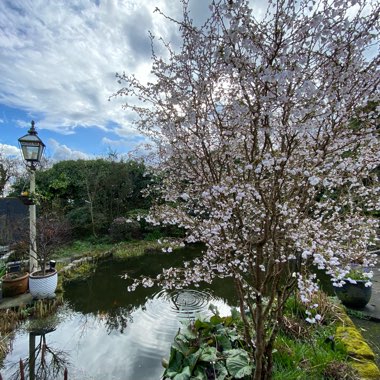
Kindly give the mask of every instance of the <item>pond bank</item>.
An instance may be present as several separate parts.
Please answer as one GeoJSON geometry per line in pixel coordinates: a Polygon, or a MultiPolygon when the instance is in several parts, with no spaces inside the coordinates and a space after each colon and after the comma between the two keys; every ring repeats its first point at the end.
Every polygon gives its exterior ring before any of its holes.
{"type": "Polygon", "coordinates": [[[374,352],[368,344],[363,336],[357,327],[346,313],[343,323],[337,327],[336,334],[336,339],[344,344],[345,347],[350,358],[350,365],[357,370],[361,380],[375,380],[380,379],[380,371],[376,363],[376,356],[374,352]]]}

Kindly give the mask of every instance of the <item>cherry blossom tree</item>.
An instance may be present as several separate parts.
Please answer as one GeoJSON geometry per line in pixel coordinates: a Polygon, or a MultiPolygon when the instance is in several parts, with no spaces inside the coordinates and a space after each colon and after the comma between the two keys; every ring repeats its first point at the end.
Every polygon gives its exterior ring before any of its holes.
{"type": "Polygon", "coordinates": [[[22,171],[22,165],[21,160],[13,155],[7,154],[4,147],[0,143],[0,197],[5,197],[13,180],[20,178],[22,171]]]}
{"type": "MultiPolygon", "coordinates": [[[[373,170],[380,164],[380,147],[376,122],[379,100],[377,89],[379,82],[377,43],[379,32],[379,5],[365,0],[307,1],[282,0],[270,1],[264,17],[259,19],[247,0],[213,1],[210,7],[210,18],[201,26],[195,25],[191,18],[187,0],[182,0],[184,18],[177,20],[156,11],[179,28],[183,44],[178,47],[159,39],[166,52],[158,55],[153,35],[152,71],[155,81],[145,84],[132,75],[122,74],[117,76],[123,86],[115,96],[127,97],[126,107],[138,114],[137,126],[154,141],[163,182],[155,192],[161,194],[151,212],[150,221],[154,223],[175,224],[186,230],[186,242],[204,242],[206,249],[201,257],[183,267],[165,270],[155,278],[137,280],[131,289],[140,284],[151,286],[154,282],[170,288],[213,281],[215,277],[232,277],[245,327],[245,340],[251,349],[254,366],[253,379],[271,379],[272,352],[286,300],[298,288],[304,303],[309,303],[317,285],[310,269],[313,265],[326,271],[337,286],[341,284],[353,261],[359,261],[366,266],[372,266],[374,258],[367,254],[367,247],[373,237],[377,221],[371,217],[372,211],[380,209],[378,179],[373,170]]],[[[314,324],[320,318],[316,305],[310,305],[308,321],[314,324]]]]}

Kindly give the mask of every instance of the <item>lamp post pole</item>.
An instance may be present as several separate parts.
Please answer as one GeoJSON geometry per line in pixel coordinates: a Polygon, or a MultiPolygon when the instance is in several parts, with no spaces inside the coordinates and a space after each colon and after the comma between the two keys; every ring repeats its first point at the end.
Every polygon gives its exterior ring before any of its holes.
{"type": "MultiPolygon", "coordinates": [[[[29,169],[30,175],[30,196],[35,195],[35,175],[36,167],[40,162],[45,146],[45,145],[38,136],[37,132],[35,129],[35,122],[31,121],[31,127],[28,131],[28,134],[18,139],[25,162],[29,169]]],[[[31,273],[37,269],[37,258],[36,225],[36,205],[32,203],[29,207],[30,233],[29,267],[31,273]]]]}
{"type": "MultiPolygon", "coordinates": [[[[37,252],[36,235],[36,206],[33,202],[33,204],[29,205],[29,209],[30,231],[30,238],[29,261],[29,268],[31,273],[37,269],[37,260],[36,256],[37,252]]],[[[35,168],[31,166],[30,171],[30,194],[35,194],[35,168]]]]}
{"type": "Polygon", "coordinates": [[[29,334],[29,376],[30,380],[35,380],[35,372],[36,350],[35,345],[36,337],[35,333],[31,332],[29,334]]]}

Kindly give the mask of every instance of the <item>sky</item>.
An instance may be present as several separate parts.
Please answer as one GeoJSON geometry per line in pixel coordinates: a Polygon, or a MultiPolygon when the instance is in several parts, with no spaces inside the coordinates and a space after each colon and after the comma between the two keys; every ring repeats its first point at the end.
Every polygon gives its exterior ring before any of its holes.
{"type": "MultiPolygon", "coordinates": [[[[17,139],[27,133],[33,119],[40,138],[46,145],[45,156],[51,161],[105,156],[112,151],[121,155],[128,154],[147,140],[133,128],[132,121],[137,116],[122,108],[123,98],[109,100],[110,96],[122,87],[117,81],[115,74],[124,72],[135,75],[143,81],[149,79],[151,50],[149,32],[175,44],[179,43],[177,26],[155,12],[156,7],[173,18],[181,19],[182,7],[180,0],[0,0],[0,153],[20,156],[17,139]]],[[[199,26],[209,16],[209,0],[189,0],[192,17],[199,26]]],[[[251,0],[255,17],[260,18],[267,4],[266,0],[251,0]]]]}
{"type": "MultiPolygon", "coordinates": [[[[150,70],[151,45],[149,38],[149,31],[172,42],[177,41],[177,29],[154,11],[156,6],[169,15],[179,18],[182,10],[179,0],[0,0],[0,149],[3,153],[20,155],[17,139],[26,134],[33,119],[39,136],[46,145],[45,155],[50,159],[57,160],[100,157],[110,152],[126,154],[145,142],[145,137],[138,134],[131,122],[135,116],[122,108],[122,99],[108,100],[121,86],[116,80],[115,72],[133,73],[143,80],[147,80],[150,70]]],[[[192,18],[202,20],[208,12],[208,0],[191,0],[192,18]]]]}

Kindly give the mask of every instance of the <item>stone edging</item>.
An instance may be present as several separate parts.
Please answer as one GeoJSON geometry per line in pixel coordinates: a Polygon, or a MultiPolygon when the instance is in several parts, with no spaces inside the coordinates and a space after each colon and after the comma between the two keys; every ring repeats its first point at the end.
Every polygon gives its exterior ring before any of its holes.
{"type": "Polygon", "coordinates": [[[74,260],[67,265],[60,269],[59,273],[65,274],[63,273],[69,272],[83,264],[88,262],[92,262],[109,258],[113,256],[113,250],[112,250],[99,254],[95,256],[87,256],[74,260]]]}
{"type": "Polygon", "coordinates": [[[345,316],[342,325],[337,327],[335,336],[338,341],[342,342],[345,347],[350,358],[349,362],[358,372],[361,380],[380,380],[380,371],[375,362],[375,355],[361,334],[347,314],[343,311],[345,316]]]}

